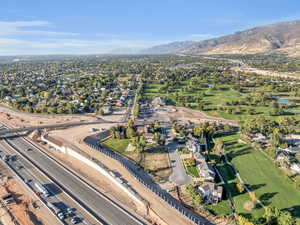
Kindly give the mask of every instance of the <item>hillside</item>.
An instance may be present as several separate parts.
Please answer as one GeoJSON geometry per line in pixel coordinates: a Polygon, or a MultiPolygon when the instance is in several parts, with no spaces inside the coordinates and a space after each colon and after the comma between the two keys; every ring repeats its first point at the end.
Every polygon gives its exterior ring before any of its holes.
{"type": "Polygon", "coordinates": [[[184,50],[190,47],[197,42],[191,41],[179,41],[177,42],[172,42],[172,43],[155,46],[141,51],[138,53],[145,54],[171,54],[179,52],[184,50]]]}
{"type": "Polygon", "coordinates": [[[257,27],[225,36],[202,41],[198,41],[198,42],[192,45],[181,51],[181,53],[196,54],[251,54],[273,52],[285,52],[292,56],[300,56],[300,20],[295,21],[285,22],[280,22],[275,24],[257,27]]]}

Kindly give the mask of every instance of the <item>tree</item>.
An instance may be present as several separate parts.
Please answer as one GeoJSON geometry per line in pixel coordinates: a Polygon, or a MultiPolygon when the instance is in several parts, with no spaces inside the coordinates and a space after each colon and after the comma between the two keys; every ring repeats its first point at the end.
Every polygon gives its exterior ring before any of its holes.
{"type": "Polygon", "coordinates": [[[238,224],[241,225],[253,225],[255,224],[251,222],[246,218],[240,215],[239,215],[237,219],[238,224]]]}
{"type": "Polygon", "coordinates": [[[278,225],[292,225],[294,224],[294,220],[289,212],[285,211],[283,213],[282,211],[277,219],[278,223],[278,225]]]}
{"type": "Polygon", "coordinates": [[[217,138],[219,139],[215,139],[214,152],[214,154],[219,155],[219,156],[223,154],[224,154],[224,144],[222,140],[223,139],[217,138]]]}
{"type": "Polygon", "coordinates": [[[240,193],[243,193],[245,189],[243,184],[241,183],[237,183],[236,186],[240,193]]]}
{"type": "Polygon", "coordinates": [[[133,128],[134,124],[133,120],[129,119],[131,120],[128,120],[128,126],[129,128],[133,128]]]}
{"type": "Polygon", "coordinates": [[[131,139],[132,146],[133,145],[136,149],[139,153],[140,153],[144,151],[146,146],[146,140],[144,136],[137,136],[131,139]]]}
{"type": "Polygon", "coordinates": [[[223,132],[227,132],[226,133],[231,131],[231,128],[229,124],[225,124],[223,130],[225,131],[223,132]]]}
{"type": "Polygon", "coordinates": [[[249,195],[252,201],[256,202],[258,200],[255,192],[249,192],[249,195]]]}
{"type": "Polygon", "coordinates": [[[266,220],[267,224],[275,224],[277,223],[277,219],[280,214],[280,210],[277,208],[273,206],[268,206],[267,208],[266,206],[264,217],[266,220]]]}
{"type": "Polygon", "coordinates": [[[136,132],[133,127],[127,127],[126,130],[126,136],[127,138],[131,138],[135,136],[136,136],[136,132]]]}

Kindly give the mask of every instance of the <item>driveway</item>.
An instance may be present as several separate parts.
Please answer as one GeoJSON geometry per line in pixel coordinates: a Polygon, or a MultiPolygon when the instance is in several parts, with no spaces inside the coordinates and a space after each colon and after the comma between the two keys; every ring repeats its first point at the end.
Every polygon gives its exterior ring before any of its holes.
{"type": "Polygon", "coordinates": [[[192,177],[188,175],[187,174],[179,154],[176,150],[179,147],[177,143],[172,140],[168,140],[168,137],[170,137],[170,128],[168,128],[166,127],[165,129],[167,136],[166,146],[168,149],[169,156],[171,161],[172,169],[172,173],[169,178],[170,181],[179,186],[189,184],[193,183],[192,182],[192,177]]]}

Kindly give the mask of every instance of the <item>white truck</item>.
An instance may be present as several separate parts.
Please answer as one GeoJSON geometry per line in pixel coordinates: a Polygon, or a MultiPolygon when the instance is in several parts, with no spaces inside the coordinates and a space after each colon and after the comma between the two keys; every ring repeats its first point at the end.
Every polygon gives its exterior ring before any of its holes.
{"type": "Polygon", "coordinates": [[[38,190],[40,192],[46,197],[49,197],[50,195],[50,194],[46,187],[42,184],[38,182],[35,182],[35,186],[38,190]]]}

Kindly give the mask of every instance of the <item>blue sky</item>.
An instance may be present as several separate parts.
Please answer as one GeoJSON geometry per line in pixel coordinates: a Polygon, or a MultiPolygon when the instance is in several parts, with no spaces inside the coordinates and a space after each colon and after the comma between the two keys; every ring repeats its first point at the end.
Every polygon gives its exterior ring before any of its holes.
{"type": "Polygon", "coordinates": [[[49,1],[31,0],[2,0],[0,11],[0,55],[39,54],[81,54],[106,53],[116,49],[125,49],[129,48],[138,49],[179,40],[201,40],[223,35],[260,25],[286,20],[300,19],[300,0],[211,0],[207,1],[195,0],[74,0],[53,0],[49,1]]]}

